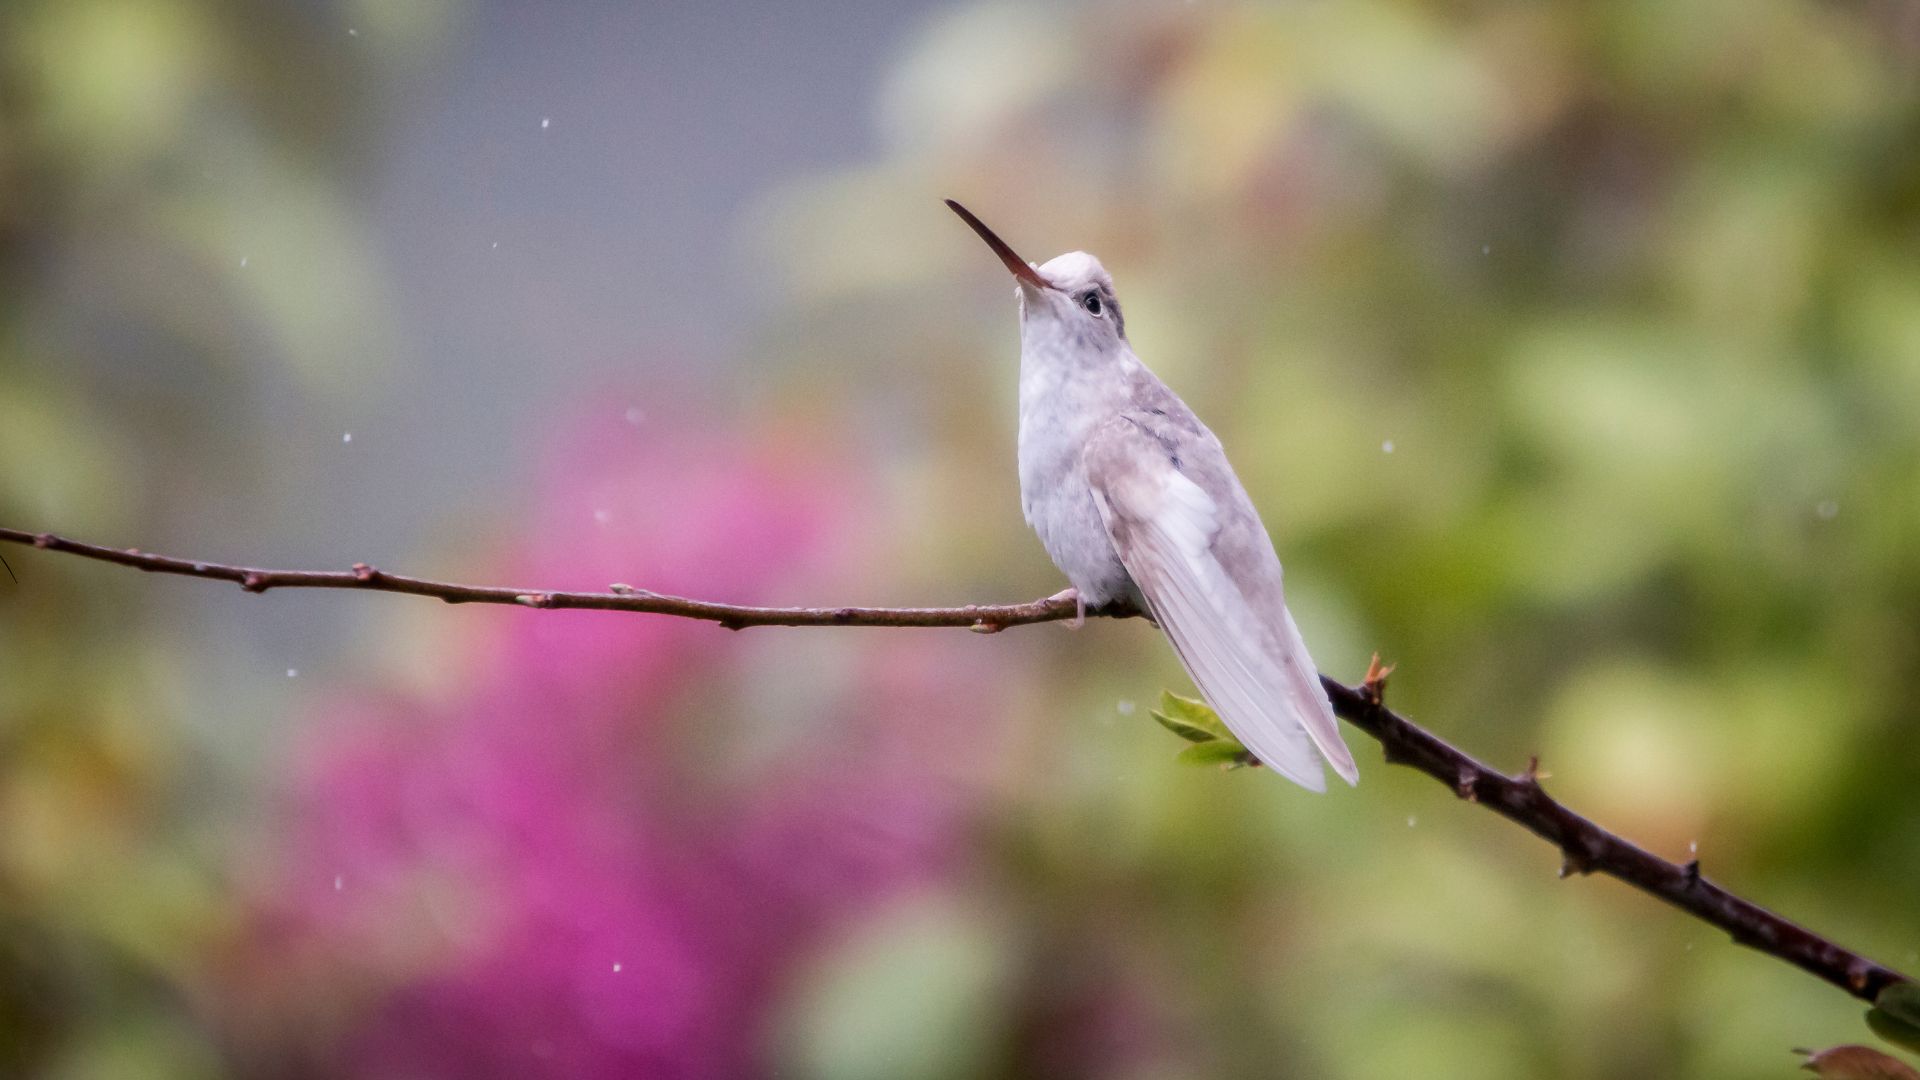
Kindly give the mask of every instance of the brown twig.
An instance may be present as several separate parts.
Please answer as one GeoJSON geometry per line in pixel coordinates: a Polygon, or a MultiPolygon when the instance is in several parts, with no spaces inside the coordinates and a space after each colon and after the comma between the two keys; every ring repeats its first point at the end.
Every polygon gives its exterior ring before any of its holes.
{"type": "MultiPolygon", "coordinates": [[[[1075,614],[1073,599],[1051,598],[1028,603],[932,608],[831,607],[777,608],[732,605],[668,595],[614,583],[604,593],[467,585],[387,573],[361,562],[341,571],[272,570],[169,557],[140,551],[100,546],[45,533],[33,533],[0,527],[0,540],[156,572],[232,582],[253,593],[292,588],[368,590],[433,597],[448,603],[514,604],[531,608],[601,610],[662,614],[713,622],[730,629],[769,626],[966,627],[992,633],[1010,626],[1058,620],[1075,614]]],[[[1099,614],[1134,614],[1116,611],[1099,614]]]]}
{"type": "MultiPolygon", "coordinates": [[[[1785,961],[1870,1002],[1888,985],[1912,980],[1732,893],[1701,874],[1697,858],[1683,865],[1656,856],[1567,808],[1542,789],[1537,759],[1516,777],[1500,773],[1387,708],[1381,700],[1386,674],[1375,662],[1369,680],[1356,689],[1322,676],[1336,713],[1383,744],[1385,761],[1427,773],[1459,796],[1516,823],[1560,849],[1561,875],[1606,873],[1729,934],[1734,941],[1785,961]]],[[[1064,620],[1074,616],[1074,601],[1057,597],[1027,603],[936,608],[815,607],[787,608],[740,606],[666,595],[614,584],[604,593],[462,585],[391,574],[360,563],[345,571],[268,570],[168,557],[0,527],[0,540],[156,572],[230,581],[253,593],[279,588],[358,589],[435,597],[449,603],[515,604],[538,609],[568,608],[652,613],[710,621],[732,629],[754,626],[967,627],[986,633],[1017,625],[1064,620]]],[[[1112,608],[1088,613],[1118,618],[1140,615],[1136,610],[1112,608]]]]}

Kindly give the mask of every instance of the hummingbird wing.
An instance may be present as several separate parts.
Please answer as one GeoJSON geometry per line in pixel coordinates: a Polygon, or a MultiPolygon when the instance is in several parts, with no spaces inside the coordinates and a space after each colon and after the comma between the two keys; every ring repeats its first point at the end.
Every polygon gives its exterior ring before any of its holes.
{"type": "Polygon", "coordinates": [[[1265,529],[1216,440],[1169,391],[1163,408],[1126,412],[1104,423],[1087,442],[1082,456],[1094,499],[1119,558],[1172,642],[1190,676],[1236,737],[1269,767],[1309,790],[1325,791],[1322,755],[1348,783],[1357,783],[1357,768],[1339,733],[1331,705],[1283,598],[1280,563],[1265,529]]]}

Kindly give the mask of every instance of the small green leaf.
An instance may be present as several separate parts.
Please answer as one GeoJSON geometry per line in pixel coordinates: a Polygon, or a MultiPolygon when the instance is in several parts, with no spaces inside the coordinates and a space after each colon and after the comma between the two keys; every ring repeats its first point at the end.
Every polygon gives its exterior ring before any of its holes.
{"type": "Polygon", "coordinates": [[[1176,735],[1192,743],[1204,743],[1217,740],[1218,736],[1213,732],[1191,723],[1186,720],[1154,709],[1152,715],[1161,725],[1176,735]]]}
{"type": "Polygon", "coordinates": [[[1912,1026],[1920,1027],[1920,985],[1906,982],[1898,982],[1885,987],[1875,999],[1875,1006],[1891,1016],[1912,1026]]]}
{"type": "Polygon", "coordinates": [[[1882,1039],[1911,1051],[1920,1051],[1920,1025],[1912,1024],[1877,1006],[1867,1011],[1866,1018],[1869,1028],[1882,1039]]]}
{"type": "Polygon", "coordinates": [[[1214,766],[1224,766],[1230,769],[1242,767],[1252,763],[1252,756],[1236,741],[1229,739],[1216,739],[1190,746],[1179,753],[1175,759],[1184,764],[1214,766]]]}
{"type": "MultiPolygon", "coordinates": [[[[1205,733],[1212,739],[1231,739],[1232,735],[1212,708],[1201,700],[1183,697],[1163,690],[1159,708],[1155,710],[1156,716],[1164,717],[1162,723],[1172,728],[1168,720],[1205,733]]],[[[1192,741],[1203,741],[1182,735],[1192,741]]]]}

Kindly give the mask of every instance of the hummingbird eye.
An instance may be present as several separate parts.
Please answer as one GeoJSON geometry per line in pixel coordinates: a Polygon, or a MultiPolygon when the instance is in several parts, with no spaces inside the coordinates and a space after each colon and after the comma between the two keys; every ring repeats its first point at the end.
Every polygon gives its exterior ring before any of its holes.
{"type": "Polygon", "coordinates": [[[1098,317],[1102,315],[1103,309],[1100,294],[1096,291],[1090,291],[1083,297],[1082,304],[1091,315],[1098,317]]]}

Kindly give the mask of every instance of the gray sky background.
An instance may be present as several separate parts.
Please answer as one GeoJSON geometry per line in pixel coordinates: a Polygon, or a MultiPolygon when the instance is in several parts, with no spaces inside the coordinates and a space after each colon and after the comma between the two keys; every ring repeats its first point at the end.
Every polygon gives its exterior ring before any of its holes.
{"type": "MultiPolygon", "coordinates": [[[[163,541],[185,554],[272,565],[342,565],[360,559],[420,574],[438,570],[422,557],[463,549],[437,532],[492,515],[516,528],[538,528],[511,516],[539,453],[537,420],[590,388],[644,379],[644,365],[725,365],[768,306],[769,292],[741,256],[741,213],[780,182],[875,152],[874,99],[891,59],[926,21],[929,4],[850,0],[828,5],[716,3],[632,4],[607,1],[565,4],[478,4],[456,17],[454,32],[372,97],[386,113],[367,124],[363,194],[398,321],[394,375],[326,429],[280,432],[285,460],[262,462],[261,471],[297,477],[299,498],[276,498],[272,515],[257,514],[240,500],[177,517],[163,541]]],[[[214,704],[202,720],[219,741],[276,739],[264,720],[297,709],[301,690],[371,658],[355,629],[400,616],[411,601],[315,593],[245,599],[192,582],[155,583],[169,594],[161,604],[195,619],[200,661],[193,701],[214,704]]]]}
{"type": "Polygon", "coordinates": [[[854,0],[829,5],[691,4],[491,4],[474,11],[446,53],[400,93],[378,163],[377,215],[422,382],[395,403],[393,439],[412,458],[452,472],[481,468],[503,432],[541,398],[641,363],[721,364],[765,306],[766,290],[739,256],[741,212],[776,183],[824,166],[863,158],[873,150],[873,100],[887,60],[925,19],[925,4],[854,0]],[[415,425],[416,406],[432,403],[439,423],[415,425]]]}

